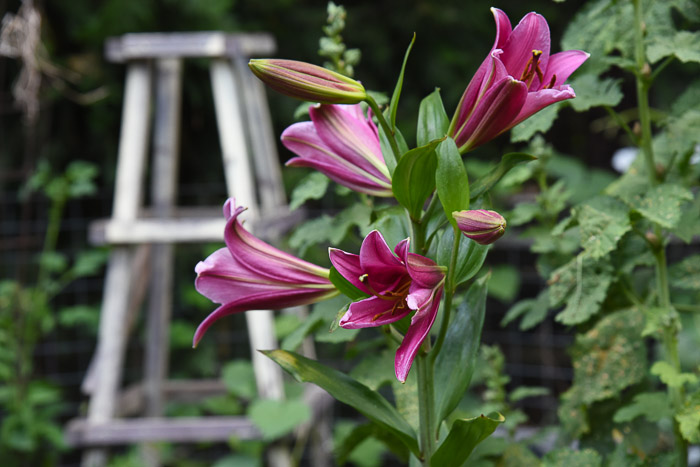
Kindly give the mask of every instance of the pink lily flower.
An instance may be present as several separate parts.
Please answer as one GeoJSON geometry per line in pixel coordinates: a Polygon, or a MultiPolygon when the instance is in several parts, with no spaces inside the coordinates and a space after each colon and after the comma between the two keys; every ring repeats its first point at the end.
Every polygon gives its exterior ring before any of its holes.
{"type": "Polygon", "coordinates": [[[339,326],[349,329],[374,327],[395,322],[415,311],[408,330],[395,355],[395,373],[398,381],[405,382],[416,354],[427,336],[435,320],[443,290],[445,278],[445,269],[426,257],[409,252],[409,239],[402,240],[392,252],[380,233],[376,230],[369,233],[362,243],[359,256],[333,248],[329,250],[332,264],[347,280],[371,297],[352,303],[340,321],[339,326]]]}
{"type": "Polygon", "coordinates": [[[499,9],[491,8],[496,24],[496,39],[489,54],[479,68],[466,89],[451,122],[448,134],[453,137],[462,154],[487,142],[551,104],[575,97],[574,90],[563,82],[590,56],[585,52],[574,49],[550,55],[550,34],[548,25],[544,17],[533,12],[527,14],[513,30],[507,15],[499,9]]]}
{"type": "Polygon", "coordinates": [[[298,156],[288,161],[286,165],[300,167],[311,167],[321,172],[336,182],[355,191],[382,197],[389,197],[393,196],[389,171],[382,156],[377,128],[372,120],[371,115],[366,117],[359,105],[328,105],[322,104],[310,107],[311,122],[294,123],[284,131],[281,138],[284,145],[298,156]]]}
{"type": "Polygon", "coordinates": [[[219,319],[230,314],[257,309],[277,309],[313,303],[329,298],[339,293],[329,280],[329,270],[305,261],[272,247],[249,233],[237,218],[246,208],[236,207],[233,199],[228,199],[224,206],[224,214],[227,220],[225,231],[226,247],[216,251],[203,261],[198,263],[195,269],[197,275],[195,286],[198,292],[215,302],[222,305],[209,315],[199,326],[194,335],[193,346],[196,346],[210,326],[219,319]]]}

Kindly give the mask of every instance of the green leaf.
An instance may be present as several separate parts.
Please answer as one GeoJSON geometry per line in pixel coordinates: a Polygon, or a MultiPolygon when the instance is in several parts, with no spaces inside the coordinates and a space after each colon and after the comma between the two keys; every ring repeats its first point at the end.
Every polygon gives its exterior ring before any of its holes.
{"type": "Polygon", "coordinates": [[[546,318],[549,308],[549,297],[548,292],[545,288],[535,299],[529,299],[523,300],[512,306],[501,321],[501,326],[506,326],[515,319],[521,318],[519,328],[522,332],[530,329],[542,322],[546,318]]]}
{"type": "Polygon", "coordinates": [[[616,396],[624,389],[643,380],[646,374],[646,344],[639,336],[644,321],[638,310],[630,309],[605,316],[594,327],[584,334],[578,335],[571,351],[574,370],[574,388],[579,391],[580,401],[586,404],[616,396]]]}
{"type": "Polygon", "coordinates": [[[573,214],[578,220],[580,228],[581,243],[586,255],[593,259],[601,258],[615,249],[620,239],[632,228],[625,206],[614,198],[605,197],[604,208],[599,209],[595,206],[587,204],[575,208],[573,214]],[[613,209],[619,204],[619,209],[613,209]]]}
{"type": "Polygon", "coordinates": [[[440,95],[439,89],[435,89],[435,91],[422,100],[419,108],[417,132],[417,142],[418,146],[423,146],[428,145],[431,141],[443,138],[446,135],[449,124],[449,119],[444,108],[440,95]]]}
{"type": "Polygon", "coordinates": [[[583,255],[579,255],[563,266],[554,271],[549,279],[550,287],[549,291],[550,303],[551,307],[557,307],[565,302],[567,307],[554,318],[565,325],[576,325],[586,321],[599,312],[602,303],[607,296],[607,292],[613,278],[613,271],[608,263],[586,259],[583,255]]]}
{"type": "Polygon", "coordinates": [[[402,90],[403,83],[406,65],[416,37],[414,32],[414,34],[411,41],[406,51],[401,69],[394,92],[391,99],[389,107],[390,123],[392,130],[396,128],[396,114],[399,100],[402,90]]]}
{"type": "Polygon", "coordinates": [[[642,393],[635,396],[633,402],[617,410],[613,418],[614,422],[619,423],[631,422],[637,417],[642,416],[651,422],[657,422],[664,418],[672,416],[673,413],[667,393],[663,392],[655,392],[651,393],[642,393]]]}
{"type": "MultiPolygon", "coordinates": [[[[383,126],[378,127],[381,151],[384,156],[384,159],[387,165],[388,170],[392,176],[396,167],[397,162],[394,157],[388,157],[385,155],[391,155],[393,152],[388,135],[385,132],[383,126]]],[[[408,146],[402,134],[397,127],[393,129],[393,130],[400,154],[398,156],[399,160],[401,155],[408,151],[408,146]]],[[[386,118],[387,111],[384,112],[386,118]]]]}
{"type": "Polygon", "coordinates": [[[453,212],[469,209],[469,183],[466,171],[456,144],[451,138],[447,138],[438,145],[436,150],[438,162],[436,174],[436,183],[438,195],[448,220],[455,227],[458,225],[452,215],[453,212]]]}
{"type": "Polygon", "coordinates": [[[698,382],[698,377],[691,373],[682,373],[667,362],[663,361],[658,361],[651,366],[650,373],[659,377],[659,378],[663,383],[672,388],[680,388],[687,384],[694,384],[698,382]]]}
{"type": "Polygon", "coordinates": [[[680,61],[684,63],[691,62],[700,62],[700,32],[678,31],[673,36],[665,35],[656,35],[646,48],[647,57],[652,64],[668,56],[674,56],[680,61]]]}
{"type": "Polygon", "coordinates": [[[665,329],[671,329],[679,324],[679,318],[678,313],[674,308],[652,307],[648,307],[644,309],[645,322],[645,326],[641,334],[642,337],[644,337],[658,333],[657,337],[661,338],[665,329]]]}
{"type": "Polygon", "coordinates": [[[299,256],[304,256],[306,250],[312,246],[320,243],[325,244],[339,244],[345,237],[350,228],[356,226],[363,230],[369,225],[372,208],[363,204],[357,203],[343,210],[334,217],[326,215],[320,217],[306,222],[298,227],[292,235],[289,241],[291,247],[299,251],[299,256]]]}
{"type": "Polygon", "coordinates": [[[509,396],[510,403],[514,403],[521,400],[532,397],[537,397],[551,394],[549,388],[543,387],[535,387],[521,386],[512,391],[509,396]]]}
{"type": "Polygon", "coordinates": [[[688,441],[695,444],[700,443],[700,393],[696,392],[687,402],[681,411],[674,416],[679,425],[679,429],[683,437],[688,441]]]}
{"type": "Polygon", "coordinates": [[[403,240],[410,237],[410,228],[409,221],[402,206],[395,205],[376,212],[377,218],[369,227],[367,231],[374,230],[380,230],[388,245],[396,245],[403,240]]]}
{"type": "Polygon", "coordinates": [[[491,278],[489,286],[489,296],[503,302],[508,303],[513,301],[516,297],[520,288],[520,273],[516,267],[506,264],[491,267],[491,278]]]}
{"type": "Polygon", "coordinates": [[[512,168],[521,163],[528,162],[538,159],[535,156],[524,153],[508,153],[503,156],[499,164],[485,175],[481,177],[471,184],[470,189],[470,197],[472,202],[480,196],[484,194],[499,182],[503,176],[507,174],[512,168]]]}
{"type": "Polygon", "coordinates": [[[94,249],[93,250],[81,251],[71,269],[72,276],[76,278],[94,275],[104,266],[109,256],[109,250],[94,249]]]}
{"type": "Polygon", "coordinates": [[[682,210],[681,205],[683,202],[692,200],[694,195],[686,188],[676,184],[669,183],[665,183],[647,190],[646,195],[637,195],[631,201],[632,207],[649,220],[658,224],[662,227],[671,229],[675,227],[681,219],[682,210]]]}
{"type": "Polygon", "coordinates": [[[543,459],[542,467],[600,467],[602,464],[602,458],[597,452],[589,448],[578,451],[573,450],[569,448],[561,448],[547,453],[543,459]]]}
{"type": "Polygon", "coordinates": [[[339,273],[335,267],[331,267],[330,270],[329,279],[338,290],[344,295],[354,301],[361,300],[370,296],[355,286],[339,273]]]}
{"type": "Polygon", "coordinates": [[[314,171],[302,179],[293,190],[290,203],[289,210],[294,210],[303,204],[308,200],[313,199],[322,199],[326,192],[330,181],[323,173],[314,171]]]}
{"type": "Polygon", "coordinates": [[[247,360],[235,360],[226,364],[222,369],[222,380],[228,392],[239,397],[247,399],[252,399],[257,395],[257,391],[254,370],[251,362],[247,360]]]}
{"type": "Polygon", "coordinates": [[[569,101],[572,108],[578,112],[586,111],[593,107],[604,106],[614,107],[620,103],[623,97],[621,86],[621,79],[606,78],[601,79],[594,75],[587,74],[576,77],[570,84],[577,96],[569,101]]]}
{"type": "Polygon", "coordinates": [[[682,261],[673,265],[669,269],[669,273],[670,283],[672,287],[689,290],[700,291],[700,254],[697,255],[689,256],[682,261]]]}
{"type": "Polygon", "coordinates": [[[489,274],[475,281],[468,290],[464,300],[457,309],[452,320],[449,325],[441,351],[436,358],[435,373],[435,380],[440,382],[435,388],[437,415],[438,420],[444,420],[459,403],[469,385],[475,366],[475,358],[480,342],[485,312],[485,307],[489,274]]]}
{"type": "Polygon", "coordinates": [[[386,350],[379,353],[373,353],[366,356],[350,371],[350,376],[354,378],[359,382],[376,391],[380,388],[391,383],[395,380],[394,371],[394,353],[386,350]]]}
{"type": "MultiPolygon", "coordinates": [[[[489,249],[490,245],[481,245],[466,237],[460,233],[460,240],[458,253],[454,275],[454,282],[455,286],[462,284],[476,275],[482,267],[489,249]]],[[[454,229],[445,229],[445,230],[439,241],[437,252],[437,263],[442,266],[449,267],[454,241],[454,229]]]]}
{"type": "Polygon", "coordinates": [[[290,433],[299,425],[311,419],[311,410],[306,403],[300,400],[286,400],[258,399],[252,403],[248,410],[248,416],[252,421],[260,430],[264,439],[268,441],[276,439],[290,433]]]}
{"type": "Polygon", "coordinates": [[[551,127],[557,116],[559,110],[563,104],[557,103],[558,104],[551,105],[538,112],[517,125],[511,130],[511,142],[521,142],[530,140],[537,132],[546,133],[551,127]]]}
{"type": "Polygon", "coordinates": [[[297,354],[281,350],[272,350],[261,352],[277,363],[299,381],[314,383],[328,392],[337,400],[354,408],[371,420],[386,429],[399,438],[404,445],[419,457],[420,453],[415,436],[415,432],[390,403],[378,393],[348,376],[338,371],[297,354]]]}
{"type": "Polygon", "coordinates": [[[487,417],[483,415],[470,419],[459,419],[454,422],[447,436],[432,456],[430,464],[432,466],[439,467],[453,465],[462,465],[468,458],[475,447],[493,433],[499,424],[503,423],[505,419],[500,413],[494,413],[487,417]]]}
{"type": "Polygon", "coordinates": [[[423,206],[426,200],[435,189],[435,174],[437,166],[437,159],[435,153],[435,148],[438,142],[433,142],[426,145],[409,151],[403,155],[396,168],[392,177],[392,190],[398,202],[407,209],[413,219],[418,220],[421,216],[423,206]]]}

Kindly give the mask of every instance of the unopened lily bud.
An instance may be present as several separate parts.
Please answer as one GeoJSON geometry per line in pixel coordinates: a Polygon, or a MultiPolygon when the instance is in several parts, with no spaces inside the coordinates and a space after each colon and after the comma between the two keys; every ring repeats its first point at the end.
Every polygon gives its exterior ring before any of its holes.
{"type": "Polygon", "coordinates": [[[480,209],[482,210],[476,210],[458,211],[451,213],[456,221],[459,228],[463,233],[467,237],[482,245],[487,245],[496,241],[505,233],[506,221],[500,214],[494,211],[480,209]]]}
{"type": "Polygon", "coordinates": [[[303,100],[328,104],[355,104],[364,100],[367,95],[362,84],[343,75],[315,65],[298,61],[278,59],[251,59],[248,66],[256,76],[274,90],[288,96],[303,100]]]}

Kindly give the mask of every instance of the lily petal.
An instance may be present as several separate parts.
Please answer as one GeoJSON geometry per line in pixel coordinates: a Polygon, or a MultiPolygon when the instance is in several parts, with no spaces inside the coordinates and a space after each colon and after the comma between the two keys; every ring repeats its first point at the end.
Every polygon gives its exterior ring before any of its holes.
{"type": "Polygon", "coordinates": [[[574,98],[575,96],[574,90],[568,85],[564,85],[553,89],[545,89],[535,92],[528,93],[526,100],[520,111],[513,121],[508,125],[507,129],[511,128],[522,121],[526,119],[535,113],[550,105],[563,100],[574,98]]]}
{"type": "Polygon", "coordinates": [[[581,66],[591,55],[587,53],[579,50],[571,50],[567,51],[561,52],[552,55],[547,66],[543,81],[543,85],[547,85],[552,82],[552,77],[556,77],[551,87],[557,87],[563,84],[573,72],[581,66]]]}
{"type": "Polygon", "coordinates": [[[547,22],[543,16],[533,12],[527,14],[513,30],[506,43],[503,47],[504,54],[500,57],[506,68],[511,75],[518,79],[523,75],[525,68],[532,56],[533,50],[538,50],[542,52],[539,58],[539,62],[541,69],[545,70],[549,59],[550,51],[550,31],[547,22]]]}
{"type": "Polygon", "coordinates": [[[401,319],[412,311],[409,307],[394,308],[398,301],[383,299],[379,297],[373,296],[351,304],[348,310],[341,319],[339,323],[340,326],[347,329],[354,329],[381,326],[382,325],[392,323],[401,319]]]}

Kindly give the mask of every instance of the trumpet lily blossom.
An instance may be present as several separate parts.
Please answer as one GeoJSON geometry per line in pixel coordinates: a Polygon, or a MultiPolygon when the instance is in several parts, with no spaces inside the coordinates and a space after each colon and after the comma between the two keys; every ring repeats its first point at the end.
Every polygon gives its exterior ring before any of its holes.
{"type": "Polygon", "coordinates": [[[382,155],[377,128],[370,116],[366,116],[359,105],[322,105],[310,107],[311,122],[294,123],[284,131],[281,138],[284,145],[298,156],[289,160],[286,165],[300,167],[311,167],[321,172],[338,183],[355,191],[382,197],[392,197],[391,181],[388,169],[382,155]]]}
{"type": "Polygon", "coordinates": [[[528,13],[513,30],[506,13],[498,9],[492,8],[496,24],[496,39],[489,54],[479,68],[466,89],[451,122],[448,134],[453,137],[462,154],[487,142],[546,107],[557,102],[575,97],[575,91],[565,81],[590,55],[576,49],[550,55],[550,33],[548,25],[544,17],[534,12],[528,13]]]}
{"type": "Polygon", "coordinates": [[[197,274],[195,285],[198,292],[215,302],[221,305],[200,324],[194,335],[193,345],[196,346],[206,331],[215,321],[230,314],[257,309],[278,309],[318,302],[339,293],[329,280],[329,270],[305,261],[279,250],[258,239],[245,229],[238,218],[245,208],[235,206],[234,199],[229,199],[224,206],[224,214],[227,220],[225,231],[226,247],[216,251],[203,261],[197,264],[195,270],[197,274]]]}
{"type": "Polygon", "coordinates": [[[338,325],[350,329],[374,327],[395,322],[414,312],[409,328],[396,353],[395,360],[395,373],[398,381],[405,382],[413,361],[423,342],[428,335],[437,315],[445,279],[445,269],[426,257],[409,252],[409,239],[402,240],[392,252],[379,232],[375,230],[369,233],[363,242],[358,255],[331,248],[330,259],[337,271],[356,287],[371,296],[363,300],[352,303],[338,325]]]}

